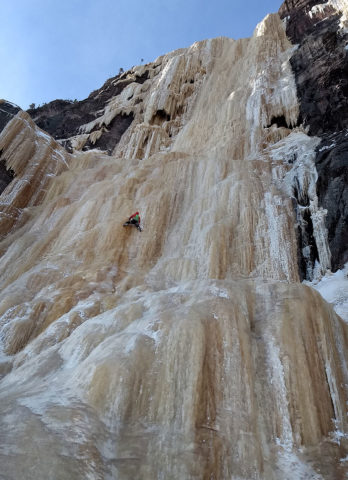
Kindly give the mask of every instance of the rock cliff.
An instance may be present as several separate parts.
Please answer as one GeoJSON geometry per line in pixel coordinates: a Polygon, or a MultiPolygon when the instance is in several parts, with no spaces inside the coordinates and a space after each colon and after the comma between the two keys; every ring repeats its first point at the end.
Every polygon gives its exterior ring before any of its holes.
{"type": "Polygon", "coordinates": [[[295,77],[300,104],[301,116],[311,135],[317,135],[322,141],[317,147],[315,162],[318,175],[317,185],[319,204],[328,212],[326,220],[330,250],[332,255],[332,270],[340,269],[348,260],[348,180],[347,139],[348,117],[348,39],[347,2],[343,0],[335,0],[326,2],[308,1],[285,2],[280,9],[280,16],[286,20],[286,33],[298,47],[290,60],[295,77]]]}
{"type": "MultiPolygon", "coordinates": [[[[12,120],[15,115],[20,111],[20,108],[13,104],[0,99],[0,132],[10,120],[12,120]]],[[[0,159],[0,194],[4,190],[9,183],[13,180],[13,171],[7,168],[6,163],[4,159],[0,159]]]]}
{"type": "Polygon", "coordinates": [[[219,38],[201,41],[112,78],[82,102],[55,101],[36,110],[12,112],[0,134],[0,153],[5,170],[12,173],[0,198],[0,403],[1,473],[4,479],[122,479],[344,480],[348,455],[347,402],[348,368],[348,326],[319,294],[300,280],[320,278],[331,268],[339,268],[347,261],[346,218],[345,114],[339,115],[346,98],[343,69],[347,3],[339,0],[323,2],[285,1],[278,14],[267,15],[249,39],[219,38]],[[143,232],[121,226],[135,209],[141,212],[143,232]],[[311,101],[317,81],[321,105],[311,101]]]}

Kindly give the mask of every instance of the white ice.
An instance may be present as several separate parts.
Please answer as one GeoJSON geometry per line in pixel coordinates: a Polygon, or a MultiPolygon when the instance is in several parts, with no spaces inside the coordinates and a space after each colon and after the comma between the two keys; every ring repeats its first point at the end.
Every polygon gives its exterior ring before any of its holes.
{"type": "Polygon", "coordinates": [[[306,283],[310,285],[318,291],[326,301],[332,304],[336,313],[346,322],[348,323],[348,263],[346,263],[343,269],[333,273],[329,272],[318,282],[306,283]]]}

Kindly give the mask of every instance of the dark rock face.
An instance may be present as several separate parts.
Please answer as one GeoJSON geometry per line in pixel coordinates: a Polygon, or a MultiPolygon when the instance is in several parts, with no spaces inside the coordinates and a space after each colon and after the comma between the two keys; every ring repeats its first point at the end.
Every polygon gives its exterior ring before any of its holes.
{"type": "Polygon", "coordinates": [[[296,211],[297,223],[297,228],[296,232],[297,236],[297,242],[299,246],[298,251],[298,267],[301,281],[307,279],[312,280],[316,262],[319,262],[319,255],[316,242],[314,235],[314,229],[310,209],[310,200],[307,194],[303,195],[300,187],[298,188],[295,186],[294,190],[293,203],[294,210],[296,211]]]}
{"type": "Polygon", "coordinates": [[[94,115],[90,113],[84,102],[74,102],[63,100],[56,100],[36,109],[30,109],[28,112],[39,127],[54,137],[55,139],[66,138],[73,135],[76,130],[82,123],[90,121],[94,119],[94,115]]]}
{"type": "Polygon", "coordinates": [[[20,111],[19,107],[11,103],[7,102],[3,100],[0,100],[0,132],[1,132],[8,122],[20,111]]]}
{"type": "MultiPolygon", "coordinates": [[[[290,60],[295,76],[300,104],[300,111],[304,126],[308,127],[309,134],[321,137],[322,141],[318,147],[315,162],[318,173],[317,192],[320,206],[327,209],[326,224],[328,231],[329,246],[332,254],[332,271],[339,269],[348,261],[348,235],[347,230],[348,208],[348,128],[348,51],[345,47],[348,43],[348,35],[340,27],[340,12],[324,5],[327,1],[319,0],[286,0],[280,8],[279,13],[282,18],[286,18],[287,35],[298,47],[290,60]],[[311,16],[307,13],[316,5],[323,7],[311,10],[311,16]]],[[[299,237],[300,251],[311,241],[311,222],[307,222],[309,231],[299,237]]],[[[304,270],[305,258],[300,261],[302,274],[304,270]]]]}
{"type": "MultiPolygon", "coordinates": [[[[8,102],[0,100],[0,133],[6,125],[21,109],[17,106],[8,102]]],[[[0,194],[12,180],[14,177],[14,172],[11,170],[6,168],[6,160],[1,158],[1,151],[0,153],[0,194]]]]}
{"type": "MultiPolygon", "coordinates": [[[[56,100],[38,108],[28,110],[28,112],[38,126],[50,134],[56,139],[67,139],[77,134],[80,126],[88,123],[96,119],[100,115],[106,104],[112,97],[120,94],[130,83],[134,82],[142,84],[148,79],[148,70],[143,75],[131,78],[125,73],[109,79],[105,83],[101,88],[91,93],[87,99],[80,101],[56,100]]],[[[107,150],[110,153],[132,121],[134,117],[118,115],[95,145],[87,145],[87,147],[100,148],[107,150]]],[[[65,144],[67,149],[70,149],[68,140],[65,144]]]]}
{"type": "Polygon", "coordinates": [[[11,181],[12,181],[14,177],[14,173],[11,169],[7,169],[6,166],[5,160],[0,159],[0,195],[11,181]]]}
{"type": "Polygon", "coordinates": [[[318,149],[316,160],[316,167],[318,172],[317,191],[320,204],[329,211],[326,221],[330,248],[332,255],[332,268],[334,271],[341,268],[348,260],[348,131],[344,131],[333,135],[330,135],[323,139],[318,149]]]}
{"type": "Polygon", "coordinates": [[[99,139],[93,144],[89,142],[85,145],[84,150],[92,148],[98,148],[102,150],[107,151],[110,155],[117,144],[120,140],[123,134],[127,129],[130,125],[134,119],[133,114],[128,115],[117,115],[108,126],[107,129],[99,139]]]}
{"type": "Polygon", "coordinates": [[[301,101],[301,114],[305,125],[309,127],[309,134],[319,136],[341,130],[348,125],[348,52],[345,48],[348,41],[348,34],[343,34],[339,28],[339,16],[334,15],[329,18],[319,22],[311,32],[303,40],[291,59],[291,63],[296,79],[298,94],[301,101]]]}
{"type": "Polygon", "coordinates": [[[282,19],[287,18],[287,35],[295,44],[300,42],[319,21],[326,17],[326,13],[318,12],[312,15],[308,15],[309,11],[316,5],[325,4],[327,0],[285,0],[279,10],[279,14],[282,19]]]}

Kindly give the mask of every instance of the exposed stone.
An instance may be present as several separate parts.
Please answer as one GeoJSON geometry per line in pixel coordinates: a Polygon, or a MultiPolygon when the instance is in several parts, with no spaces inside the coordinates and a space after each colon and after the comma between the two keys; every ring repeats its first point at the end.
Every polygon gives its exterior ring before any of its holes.
{"type": "MultiPolygon", "coordinates": [[[[342,26],[342,12],[334,8],[333,2],[295,0],[284,2],[279,11],[280,16],[286,19],[286,31],[291,40],[298,45],[290,61],[295,75],[300,105],[300,110],[304,125],[308,129],[309,135],[321,136],[322,142],[318,147],[315,162],[318,171],[317,192],[320,206],[328,210],[325,222],[328,229],[329,243],[332,256],[332,267],[334,271],[343,266],[348,260],[347,224],[348,212],[347,204],[348,196],[348,178],[346,173],[348,164],[345,155],[348,146],[346,135],[348,124],[348,52],[346,48],[348,41],[348,33],[342,26]]],[[[305,248],[301,237],[300,249],[305,248]]],[[[311,236],[310,229],[306,235],[308,240],[311,236]]],[[[312,222],[308,222],[309,230],[312,222]]]]}
{"type": "Polygon", "coordinates": [[[1,160],[1,152],[0,155],[0,195],[2,192],[13,179],[14,177],[14,173],[11,169],[7,169],[6,166],[5,160],[1,160]]]}
{"type": "MultiPolygon", "coordinates": [[[[79,127],[96,119],[107,103],[111,98],[120,94],[129,84],[134,82],[141,84],[145,82],[148,78],[148,71],[138,76],[129,76],[127,71],[121,75],[108,79],[101,88],[92,92],[87,99],[80,101],[60,100],[56,100],[34,109],[29,109],[28,112],[34,120],[38,126],[53,136],[57,140],[63,139],[62,143],[66,145],[67,149],[71,151],[69,137],[76,136],[79,132],[79,127]]],[[[125,120],[124,116],[119,115],[113,122],[112,129],[108,128],[95,145],[110,152],[112,151],[111,145],[114,147],[118,142],[120,138],[120,132],[124,133],[125,129],[129,126],[131,116],[128,116],[128,124],[125,120]]]]}
{"type": "Polygon", "coordinates": [[[291,64],[296,77],[296,82],[301,105],[300,110],[305,125],[309,127],[309,134],[319,136],[325,133],[331,133],[342,130],[348,125],[348,52],[345,48],[348,41],[348,35],[339,28],[339,15],[334,15],[329,18],[320,22],[310,34],[305,37],[291,59],[291,64]]]}
{"type": "Polygon", "coordinates": [[[347,131],[325,137],[318,148],[318,153],[315,161],[318,173],[317,192],[320,203],[328,212],[326,219],[326,223],[328,231],[329,244],[332,256],[332,269],[335,271],[343,267],[348,260],[348,140],[347,131]]]}
{"type": "Polygon", "coordinates": [[[98,148],[111,154],[113,150],[120,140],[123,134],[131,124],[134,118],[132,113],[128,115],[124,115],[120,114],[115,117],[104,131],[100,138],[93,144],[90,140],[84,146],[83,150],[87,150],[91,148],[98,148]]]}
{"type": "Polygon", "coordinates": [[[55,100],[35,109],[29,109],[28,112],[39,127],[46,131],[56,139],[65,138],[71,136],[81,124],[85,120],[89,121],[95,117],[90,111],[84,102],[75,102],[64,100],[55,100]]]}
{"type": "MultiPolygon", "coordinates": [[[[311,10],[313,7],[327,3],[327,0],[285,0],[279,10],[279,14],[282,19],[286,19],[287,34],[293,43],[297,43],[315,27],[320,20],[326,17],[327,11],[324,12],[320,9],[317,11],[312,12],[311,10]]],[[[333,11],[332,7],[330,11],[333,11]]]]}
{"type": "Polygon", "coordinates": [[[11,103],[4,100],[0,99],[0,132],[1,132],[8,122],[20,111],[19,107],[11,103]]]}
{"type": "MultiPolygon", "coordinates": [[[[13,119],[16,114],[20,111],[19,107],[9,102],[0,99],[0,132],[2,131],[9,121],[13,119]]],[[[0,153],[0,195],[2,192],[12,180],[14,177],[14,172],[10,169],[8,169],[6,165],[6,161],[1,155],[1,150],[0,153]]]]}

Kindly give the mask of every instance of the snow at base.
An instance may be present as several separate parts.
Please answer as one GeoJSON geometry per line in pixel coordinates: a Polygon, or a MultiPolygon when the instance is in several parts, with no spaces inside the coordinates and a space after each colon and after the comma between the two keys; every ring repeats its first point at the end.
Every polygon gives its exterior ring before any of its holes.
{"type": "Polygon", "coordinates": [[[327,302],[333,304],[335,312],[340,315],[343,320],[348,323],[348,263],[346,263],[343,269],[338,271],[333,274],[329,272],[318,282],[304,282],[317,290],[327,302]]]}

